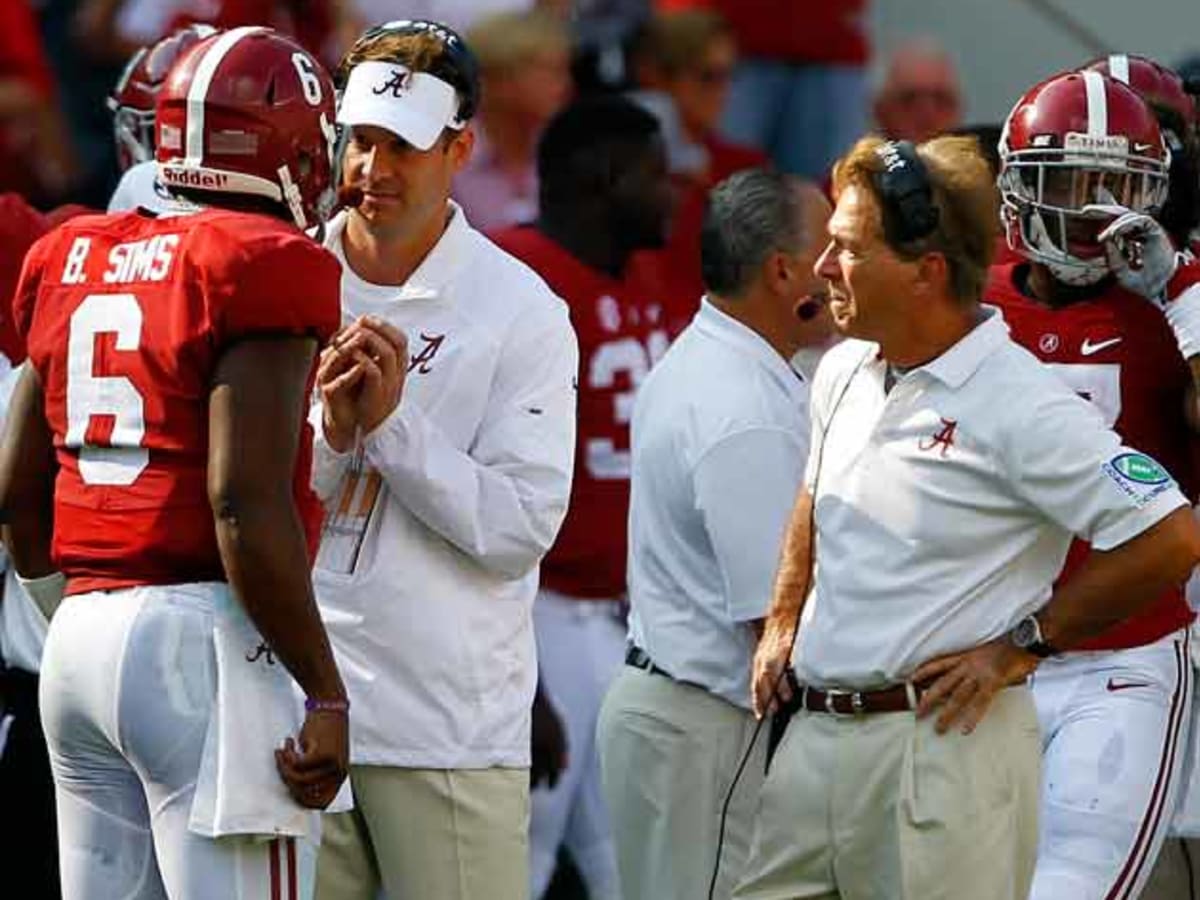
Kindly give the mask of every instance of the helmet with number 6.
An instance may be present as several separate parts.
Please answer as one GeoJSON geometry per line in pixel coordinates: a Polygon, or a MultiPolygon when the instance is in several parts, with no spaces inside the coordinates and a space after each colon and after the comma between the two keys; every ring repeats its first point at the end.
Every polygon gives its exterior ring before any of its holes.
{"type": "Polygon", "coordinates": [[[1116,207],[1156,215],[1167,198],[1170,156],[1155,116],[1138,95],[1127,86],[1094,70],[1059,74],[1033,87],[1020,99],[1005,121],[999,146],[1002,168],[998,183],[1002,199],[1002,215],[1009,246],[1033,260],[1045,264],[1060,282],[1083,286],[1097,282],[1110,273],[1105,250],[1096,237],[1113,219],[1116,207]]]}
{"type": "Polygon", "coordinates": [[[225,194],[247,195],[280,203],[300,229],[323,223],[333,203],[332,186],[335,102],[332,80],[319,63],[291,40],[265,27],[243,27],[220,33],[199,43],[177,62],[159,95],[157,109],[157,159],[160,180],[167,188],[192,195],[225,194]]]}

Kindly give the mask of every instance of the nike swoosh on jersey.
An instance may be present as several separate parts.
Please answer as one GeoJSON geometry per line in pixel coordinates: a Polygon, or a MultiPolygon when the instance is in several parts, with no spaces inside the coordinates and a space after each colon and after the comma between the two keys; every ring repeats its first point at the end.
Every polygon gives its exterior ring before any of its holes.
{"type": "Polygon", "coordinates": [[[1081,345],[1080,350],[1081,354],[1085,356],[1089,356],[1115,345],[1123,340],[1122,336],[1113,338],[1092,343],[1090,338],[1085,338],[1081,345]]]}
{"type": "Polygon", "coordinates": [[[1123,681],[1119,682],[1109,677],[1106,687],[1108,691],[1115,692],[1128,689],[1150,687],[1150,683],[1146,682],[1130,681],[1123,681]]]}

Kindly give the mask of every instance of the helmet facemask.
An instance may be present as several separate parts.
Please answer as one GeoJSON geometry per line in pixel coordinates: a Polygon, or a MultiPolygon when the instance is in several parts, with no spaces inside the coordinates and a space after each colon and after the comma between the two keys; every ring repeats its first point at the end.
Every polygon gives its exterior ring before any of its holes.
{"type": "Polygon", "coordinates": [[[1095,237],[1114,219],[1113,206],[1156,216],[1167,200],[1169,151],[1135,144],[1131,153],[1128,139],[1122,135],[1093,136],[1068,132],[1064,146],[1016,150],[1004,153],[1004,168],[998,180],[1002,201],[1002,218],[1009,246],[1032,260],[1046,265],[1060,282],[1078,286],[1094,284],[1110,273],[1105,249],[1095,237]],[[1159,151],[1166,159],[1143,152],[1152,149],[1159,151]]]}

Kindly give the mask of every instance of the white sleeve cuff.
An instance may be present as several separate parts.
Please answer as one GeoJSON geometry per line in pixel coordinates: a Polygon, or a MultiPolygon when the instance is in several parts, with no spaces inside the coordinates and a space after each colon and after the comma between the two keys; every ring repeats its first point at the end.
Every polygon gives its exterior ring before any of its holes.
{"type": "Polygon", "coordinates": [[[1193,284],[1182,292],[1179,296],[1166,304],[1165,315],[1174,333],[1184,359],[1189,359],[1200,354],[1200,284],[1193,284]]]}

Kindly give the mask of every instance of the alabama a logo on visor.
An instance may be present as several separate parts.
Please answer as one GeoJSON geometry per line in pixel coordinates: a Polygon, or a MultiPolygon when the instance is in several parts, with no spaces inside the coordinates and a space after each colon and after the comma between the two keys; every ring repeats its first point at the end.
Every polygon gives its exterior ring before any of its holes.
{"type": "Polygon", "coordinates": [[[1102,469],[1121,491],[1131,498],[1140,509],[1156,497],[1173,486],[1174,482],[1166,469],[1151,457],[1143,453],[1126,451],[1104,463],[1102,469]]]}
{"type": "Polygon", "coordinates": [[[392,68],[389,78],[372,88],[372,93],[378,96],[390,91],[392,97],[397,98],[401,97],[403,93],[410,89],[412,82],[412,72],[404,67],[392,68]]]}

